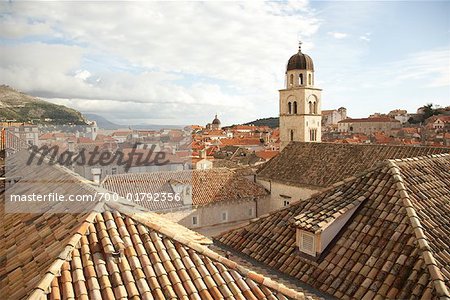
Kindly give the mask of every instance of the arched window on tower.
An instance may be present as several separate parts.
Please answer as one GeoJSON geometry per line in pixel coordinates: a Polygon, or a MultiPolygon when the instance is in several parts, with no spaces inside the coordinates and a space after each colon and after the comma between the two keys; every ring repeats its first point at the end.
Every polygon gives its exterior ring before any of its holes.
{"type": "Polygon", "coordinates": [[[292,114],[292,103],[290,102],[288,102],[288,114],[292,114]]]}
{"type": "Polygon", "coordinates": [[[302,85],[303,85],[303,75],[301,72],[299,75],[299,84],[302,85]]]}
{"type": "Polygon", "coordinates": [[[290,141],[293,141],[294,139],[294,130],[290,130],[290,141]]]}
{"type": "Polygon", "coordinates": [[[289,82],[291,86],[293,85],[294,77],[293,73],[292,75],[291,73],[289,82]]]}
{"type": "Polygon", "coordinates": [[[317,114],[317,106],[316,101],[314,101],[313,106],[313,113],[316,114],[317,114]]]}
{"type": "Polygon", "coordinates": [[[296,114],[297,114],[297,103],[295,100],[293,103],[293,113],[296,114]]]}
{"type": "Polygon", "coordinates": [[[312,103],[310,100],[308,104],[309,110],[309,114],[312,114],[313,112],[312,103]]]}
{"type": "Polygon", "coordinates": [[[308,74],[308,84],[311,85],[312,85],[312,75],[310,74],[308,74]]]}

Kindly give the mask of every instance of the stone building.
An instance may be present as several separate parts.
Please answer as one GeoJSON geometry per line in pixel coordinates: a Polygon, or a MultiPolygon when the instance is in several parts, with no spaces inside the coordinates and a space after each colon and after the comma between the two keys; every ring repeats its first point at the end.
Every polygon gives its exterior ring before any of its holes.
{"type": "Polygon", "coordinates": [[[39,129],[37,125],[25,124],[23,124],[19,126],[12,126],[7,129],[8,130],[18,138],[23,141],[28,145],[38,145],[39,135],[40,134],[39,129]]]}
{"type": "Polygon", "coordinates": [[[336,125],[339,121],[347,119],[347,109],[344,107],[340,107],[339,109],[327,110],[322,110],[322,124],[323,126],[336,125]]]}
{"type": "Polygon", "coordinates": [[[200,230],[208,230],[212,226],[216,226],[216,232],[220,232],[221,226],[247,221],[269,211],[269,196],[267,191],[261,186],[226,168],[215,168],[203,170],[189,170],[169,172],[158,172],[135,174],[125,174],[108,176],[101,184],[104,188],[123,197],[148,194],[176,194],[180,195],[179,201],[137,201],[138,204],[152,211],[162,213],[168,218],[191,229],[200,230]]]}
{"type": "Polygon", "coordinates": [[[376,133],[377,132],[383,132],[389,135],[392,134],[393,130],[401,128],[401,122],[395,119],[387,117],[371,117],[373,118],[350,119],[346,119],[338,122],[338,132],[358,133],[362,133],[367,135],[376,133]]]}
{"type": "Polygon", "coordinates": [[[374,145],[354,144],[311,143],[291,142],[282,152],[264,165],[257,173],[256,182],[264,186],[271,194],[271,210],[277,209],[308,198],[315,193],[329,187],[338,181],[343,180],[365,170],[373,167],[379,162],[386,159],[396,159],[410,157],[417,157],[431,154],[450,153],[450,148],[443,148],[408,146],[374,145]]]}
{"type": "Polygon", "coordinates": [[[398,120],[403,124],[407,123],[410,117],[406,110],[400,109],[396,109],[391,111],[388,113],[388,116],[397,120],[398,120]]]}
{"type": "Polygon", "coordinates": [[[213,130],[220,130],[221,128],[221,122],[218,118],[217,114],[216,114],[214,119],[213,119],[212,123],[208,123],[206,126],[206,129],[213,130]]]}
{"type": "Polygon", "coordinates": [[[286,84],[285,88],[279,91],[280,95],[279,107],[281,150],[291,141],[312,142],[321,142],[321,89],[314,86],[314,68],[312,58],[301,52],[301,42],[298,52],[291,57],[288,62],[286,72],[286,84]]]}

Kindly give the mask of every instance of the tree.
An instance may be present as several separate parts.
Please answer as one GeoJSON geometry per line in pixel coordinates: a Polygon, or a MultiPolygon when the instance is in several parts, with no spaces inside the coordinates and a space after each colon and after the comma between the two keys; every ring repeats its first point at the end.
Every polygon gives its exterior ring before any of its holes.
{"type": "Polygon", "coordinates": [[[425,120],[434,115],[438,114],[438,111],[432,107],[434,107],[435,106],[431,103],[428,103],[422,107],[424,112],[423,119],[424,117],[424,121],[425,120]]]}

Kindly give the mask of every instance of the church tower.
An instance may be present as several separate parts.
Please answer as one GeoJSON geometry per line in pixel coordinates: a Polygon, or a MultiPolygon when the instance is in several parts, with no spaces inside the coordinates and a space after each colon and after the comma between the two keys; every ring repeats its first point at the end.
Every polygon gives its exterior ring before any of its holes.
{"type": "Polygon", "coordinates": [[[300,41],[298,53],[294,54],[288,61],[285,80],[286,84],[285,89],[280,90],[280,113],[279,117],[280,123],[280,128],[281,150],[291,141],[310,142],[321,142],[321,89],[314,87],[314,68],[312,59],[301,51],[301,43],[300,41]]]}

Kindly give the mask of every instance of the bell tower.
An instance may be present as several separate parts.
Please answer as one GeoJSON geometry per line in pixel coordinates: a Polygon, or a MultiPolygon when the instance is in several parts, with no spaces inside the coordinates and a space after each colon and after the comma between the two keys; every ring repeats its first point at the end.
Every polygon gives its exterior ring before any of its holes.
{"type": "Polygon", "coordinates": [[[321,142],[321,89],[314,86],[314,68],[312,59],[301,51],[301,43],[300,41],[298,53],[294,54],[289,60],[287,65],[285,81],[286,85],[284,89],[279,90],[280,94],[279,110],[281,150],[291,141],[308,142],[321,142]]]}

